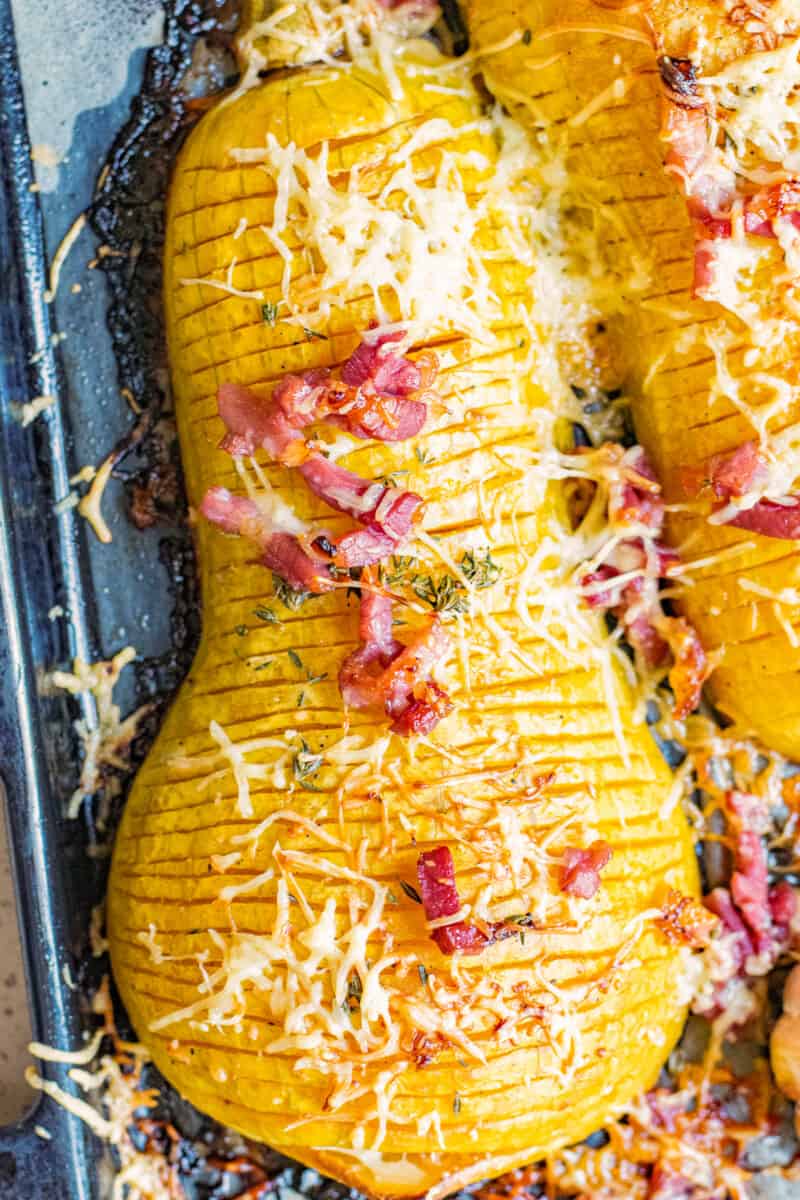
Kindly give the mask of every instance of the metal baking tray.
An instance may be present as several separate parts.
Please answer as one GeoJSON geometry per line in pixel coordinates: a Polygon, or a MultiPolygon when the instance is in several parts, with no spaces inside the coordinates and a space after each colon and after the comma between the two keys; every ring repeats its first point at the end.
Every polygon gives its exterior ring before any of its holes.
{"type": "MultiPolygon", "coordinates": [[[[51,1046],[74,1049],[82,1044],[81,986],[95,969],[85,947],[91,909],[103,895],[108,856],[90,803],[76,820],[66,820],[67,800],[77,781],[79,755],[74,720],[96,721],[92,702],[71,699],[47,686],[48,673],[78,657],[92,662],[133,643],[139,656],[119,696],[124,711],[145,700],[155,702],[149,733],[191,656],[196,630],[189,536],[181,525],[138,531],[125,516],[126,496],[147,463],[138,443],[168,412],[161,340],[158,276],[163,205],[170,160],[183,135],[187,108],[173,84],[186,71],[198,38],[230,17],[231,4],[213,0],[0,0],[0,786],[8,823],[34,1037],[51,1046]],[[100,545],[74,509],[57,505],[70,493],[70,477],[85,463],[98,463],[116,442],[130,451],[119,469],[130,478],[113,480],[103,505],[114,541],[100,545]],[[90,218],[66,261],[55,300],[47,304],[48,263],[75,218],[83,210],[90,218]],[[16,406],[39,395],[55,399],[36,421],[23,428],[16,406]],[[112,156],[115,179],[99,170],[112,156]],[[123,387],[139,412],[137,418],[120,394],[123,387]],[[103,244],[98,269],[86,269],[103,244]]],[[[20,1122],[0,1131],[0,1200],[95,1200],[106,1193],[108,1163],[82,1121],[42,1096],[20,1122]]],[[[66,1066],[46,1064],[42,1073],[73,1093],[66,1066]]]]}

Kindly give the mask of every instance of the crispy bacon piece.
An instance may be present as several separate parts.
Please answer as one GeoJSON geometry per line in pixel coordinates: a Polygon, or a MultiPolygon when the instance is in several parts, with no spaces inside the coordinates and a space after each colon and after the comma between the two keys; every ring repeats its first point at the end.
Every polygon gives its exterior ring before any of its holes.
{"type": "Polygon", "coordinates": [[[564,893],[585,899],[590,899],[598,892],[601,882],[599,872],[610,862],[612,855],[611,849],[605,841],[598,840],[585,849],[570,847],[565,848],[559,872],[559,887],[564,893]]]}
{"type": "Polygon", "coordinates": [[[700,702],[703,684],[711,672],[711,664],[695,628],[683,618],[661,616],[655,626],[658,635],[663,637],[672,655],[673,664],[669,671],[669,680],[674,696],[673,716],[682,720],[696,709],[700,702]]]}
{"type": "Polygon", "coordinates": [[[658,60],[659,73],[669,101],[677,106],[685,108],[697,108],[705,106],[699,90],[696,69],[691,60],[662,55],[658,60]]]}
{"type": "Polygon", "coordinates": [[[288,444],[300,440],[300,432],[313,423],[322,421],[343,427],[359,438],[396,442],[417,435],[427,418],[431,387],[439,366],[434,353],[421,354],[416,362],[394,352],[390,346],[405,335],[399,332],[362,342],[342,367],[340,380],[334,379],[330,371],[320,367],[298,374],[287,374],[277,385],[270,399],[262,400],[246,387],[226,382],[218,391],[218,410],[228,430],[221,447],[235,456],[254,453],[257,447],[264,447],[275,461],[284,461],[288,444]]]}
{"type": "Polygon", "coordinates": [[[303,546],[296,535],[275,526],[266,513],[254,502],[244,497],[233,495],[223,487],[213,487],[207,491],[201,505],[201,511],[206,518],[225,532],[243,537],[255,543],[261,552],[261,562],[279,575],[295,590],[321,593],[330,590],[333,585],[330,577],[329,560],[322,552],[317,558],[303,546]]]}
{"type": "Polygon", "coordinates": [[[234,457],[253,455],[258,448],[264,448],[275,462],[284,462],[292,458],[303,445],[300,432],[287,417],[282,407],[273,400],[262,400],[246,387],[231,383],[225,383],[218,390],[217,401],[219,414],[228,430],[219,446],[234,457]]]}
{"type": "Polygon", "coordinates": [[[659,1162],[655,1165],[648,1185],[647,1200],[689,1200],[695,1191],[693,1183],[667,1165],[659,1162]]]}
{"type": "MultiPolygon", "coordinates": [[[[715,455],[700,467],[683,469],[682,476],[684,490],[690,495],[700,495],[704,489],[710,488],[717,499],[726,503],[739,498],[763,481],[766,471],[766,461],[754,441],[747,441],[730,453],[715,455]]],[[[749,508],[739,510],[727,519],[726,524],[770,537],[789,540],[800,539],[800,495],[789,494],[782,500],[761,499],[749,508]]]]}
{"type": "Polygon", "coordinates": [[[662,530],[664,518],[664,504],[656,474],[643,448],[635,446],[637,453],[630,457],[622,472],[620,480],[613,480],[609,488],[609,517],[613,523],[646,525],[658,533],[662,530]]]}
{"type": "Polygon", "coordinates": [[[337,545],[337,564],[344,567],[367,566],[394,552],[409,535],[422,504],[422,498],[415,493],[401,490],[367,480],[331,462],[313,450],[299,470],[311,490],[332,507],[355,518],[364,528],[344,536],[337,545]]]}
{"type": "Polygon", "coordinates": [[[747,441],[733,451],[713,456],[703,464],[695,468],[685,468],[680,472],[684,491],[688,496],[697,496],[710,487],[717,499],[726,501],[743,496],[764,478],[766,464],[755,442],[747,441]]]}
{"type": "Polygon", "coordinates": [[[739,194],[737,177],[710,139],[709,114],[698,89],[695,70],[691,61],[664,57],[660,61],[661,72],[667,91],[662,122],[662,136],[667,144],[665,167],[680,179],[695,232],[694,294],[701,298],[715,299],[711,290],[716,280],[717,243],[733,236],[734,206],[739,202],[743,229],[752,236],[776,239],[780,220],[800,230],[800,181],[792,179],[764,188],[748,196],[739,194]]]}
{"type": "MultiPolygon", "coordinates": [[[[417,864],[417,873],[425,916],[428,922],[456,915],[462,907],[456,884],[454,863],[449,847],[442,845],[420,855],[417,864]]],[[[473,954],[482,952],[486,947],[515,934],[517,930],[502,922],[494,922],[483,927],[461,920],[432,929],[431,935],[442,953],[449,955],[454,953],[473,954]]]]}
{"type": "Polygon", "coordinates": [[[796,908],[796,899],[792,887],[785,881],[769,886],[767,854],[760,832],[763,823],[762,806],[757,798],[736,792],[728,792],[724,798],[728,821],[733,837],[734,869],[731,876],[730,888],[716,888],[703,900],[707,907],[719,917],[727,933],[735,935],[732,942],[736,971],[741,976],[748,974],[748,962],[754,957],[761,959],[756,974],[762,974],[772,967],[789,945],[791,924],[796,908]]]}
{"type": "Polygon", "coordinates": [[[438,722],[453,709],[446,692],[430,680],[431,670],[449,648],[449,636],[438,617],[434,617],[405,644],[395,641],[392,632],[392,598],[362,588],[360,631],[362,645],[345,659],[339,674],[340,689],[346,704],[357,709],[381,708],[393,720],[392,731],[405,735],[430,732],[438,722]]]}
{"type": "Polygon", "coordinates": [[[693,898],[670,888],[660,914],[655,919],[655,923],[670,943],[683,943],[697,950],[707,945],[711,934],[718,924],[717,919],[708,908],[693,898]]]}
{"type": "Polygon", "coordinates": [[[762,499],[750,508],[741,511],[729,520],[727,524],[772,538],[788,540],[800,540],[800,495],[788,495],[784,501],[777,501],[762,499]]]}

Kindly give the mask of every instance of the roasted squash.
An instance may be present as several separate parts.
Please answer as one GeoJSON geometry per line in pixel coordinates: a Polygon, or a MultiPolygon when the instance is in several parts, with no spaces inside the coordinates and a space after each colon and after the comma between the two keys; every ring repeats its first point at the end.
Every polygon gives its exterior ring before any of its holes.
{"type": "MultiPolygon", "coordinates": [[[[197,511],[209,486],[245,491],[232,459],[222,450],[216,391],[225,383],[243,384],[266,400],[286,372],[338,365],[352,353],[373,320],[398,321],[415,330],[410,356],[437,352],[439,404],[418,436],[397,444],[346,441],[340,461],[366,477],[400,477],[427,500],[422,529],[391,570],[406,577],[402,619],[413,631],[431,594],[452,642],[439,676],[456,707],[427,738],[401,738],[380,715],[344,710],[335,673],[358,639],[358,607],[345,585],[303,602],[274,584],[248,544],[196,518],[204,629],[197,657],[128,799],[114,853],[108,908],[114,975],[136,1029],[166,1077],[196,1106],[242,1132],[376,1196],[439,1194],[587,1135],[610,1111],[653,1082],[685,1019],[685,944],[661,919],[662,907],[698,890],[692,838],[670,799],[671,778],[605,650],[600,624],[557,588],[561,495],[541,465],[556,433],[549,347],[529,306],[535,268],[516,189],[525,185],[519,128],[487,113],[465,66],[445,62],[428,43],[413,40],[356,54],[356,61],[278,70],[217,105],[192,132],[176,166],[169,199],[165,302],[174,393],[189,501],[197,511]],[[443,954],[418,900],[420,859],[444,847],[452,853],[463,910],[512,932],[470,956],[443,954]],[[590,899],[563,890],[565,856],[602,840],[612,852],[590,899]],[[397,285],[375,257],[366,282],[354,284],[381,242],[384,210],[402,223],[389,250],[397,285]],[[327,282],[339,269],[322,233],[342,243],[349,230],[351,257],[331,292],[327,282]],[[461,567],[490,551],[495,569],[472,588],[461,567]],[[415,261],[424,220],[430,260],[415,261]],[[438,599],[448,578],[460,603],[438,599]]],[[[267,488],[299,517],[339,532],[346,522],[260,451],[257,496],[267,488]]],[[[275,19],[247,32],[268,67],[274,46],[275,19]]],[[[342,454],[341,438],[323,433],[330,454],[342,454]]]]}
{"type": "Polygon", "coordinates": [[[566,8],[550,0],[521,0],[503,5],[471,0],[466,5],[474,43],[489,51],[480,66],[490,90],[558,155],[564,209],[576,205],[597,241],[596,280],[614,328],[619,370],[632,404],[636,431],[656,468],[673,511],[669,524],[672,543],[682,548],[688,566],[678,601],[716,662],[709,689],[720,710],[769,746],[795,758],[800,752],[800,639],[800,560],[795,539],[763,535],[750,509],[739,518],[748,528],[718,523],[727,499],[738,513],[748,481],[747,452],[759,456],[765,502],[760,508],[773,524],[794,516],[800,388],[797,375],[800,332],[794,295],[796,228],[787,210],[779,241],[773,225],[750,216],[758,188],[787,174],[770,156],[796,149],[797,128],[789,108],[776,103],[787,86],[786,65],[795,60],[798,23],[782,5],[739,22],[740,11],[702,0],[692,4],[663,0],[643,6],[616,6],[579,0],[566,8]],[[726,492],[720,468],[727,463],[739,477],[726,492]],[[723,209],[734,213],[733,237],[727,235],[723,209]]]}

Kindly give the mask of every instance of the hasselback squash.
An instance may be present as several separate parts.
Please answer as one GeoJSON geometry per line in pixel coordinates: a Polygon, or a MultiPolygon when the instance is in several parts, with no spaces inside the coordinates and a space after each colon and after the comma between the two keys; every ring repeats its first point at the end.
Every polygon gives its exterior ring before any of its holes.
{"type": "Polygon", "coordinates": [[[265,78],[250,66],[244,87],[206,114],[180,154],[169,197],[165,300],[176,411],[202,582],[203,634],[195,662],[132,789],[116,843],[107,908],[115,978],[137,1031],[166,1077],[195,1105],[244,1133],[375,1195],[439,1194],[590,1133],[610,1110],[652,1082],[680,1030],[685,1011],[686,910],[697,887],[691,833],[670,802],[670,777],[606,652],[602,628],[559,579],[560,496],[545,468],[557,427],[557,395],[548,341],[532,304],[537,285],[521,130],[497,113],[489,117],[464,65],[444,61],[429,43],[377,25],[380,6],[308,7],[317,40],[292,35],[294,5],[266,16],[256,6],[244,38],[265,78]],[[374,353],[374,322],[391,337],[392,369],[418,380],[412,403],[427,405],[425,425],[372,437],[321,424],[300,468],[253,447],[238,459],[219,446],[237,400],[257,426],[292,380],[346,379],[374,353]],[[228,535],[200,514],[226,517],[248,492],[256,507],[238,532],[264,532],[253,513],[281,516],[298,553],[310,523],[326,531],[312,546],[342,545],[352,521],[311,492],[309,462],[322,472],[345,466],[381,489],[425,499],[422,521],[379,569],[328,572],[325,593],[302,598],[264,568],[278,543],[228,535]],[[441,658],[424,690],[440,721],[411,736],[381,711],[344,706],[337,674],[359,643],[359,585],[362,633],[369,598],[393,596],[391,638],[418,648],[435,628],[441,658]],[[330,62],[301,67],[301,48],[330,62]]]}
{"type": "Polygon", "coordinates": [[[747,732],[791,757],[800,753],[800,707],[797,689],[800,666],[800,570],[797,483],[800,404],[798,365],[800,338],[796,299],[798,214],[794,175],[798,146],[796,95],[799,19],[784,4],[759,8],[664,0],[640,6],[522,0],[505,5],[472,0],[467,5],[474,42],[490,51],[481,65],[489,87],[524,124],[535,127],[559,162],[562,211],[579,210],[584,232],[594,232],[596,256],[592,264],[600,311],[610,311],[620,372],[631,398],[637,434],[654,464],[671,507],[670,536],[689,562],[679,602],[717,664],[709,686],[719,708],[747,732]]]}

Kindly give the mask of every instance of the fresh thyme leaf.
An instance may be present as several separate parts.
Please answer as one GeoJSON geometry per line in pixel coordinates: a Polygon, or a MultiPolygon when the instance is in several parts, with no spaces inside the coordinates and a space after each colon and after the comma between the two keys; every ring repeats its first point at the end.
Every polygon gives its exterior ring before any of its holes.
{"type": "Polygon", "coordinates": [[[328,675],[327,671],[318,675],[313,675],[308,667],[306,670],[306,678],[308,683],[312,685],[327,679],[328,675]]]}
{"type": "Polygon", "coordinates": [[[453,1100],[453,1112],[457,1115],[461,1112],[462,1102],[460,1095],[456,1093],[453,1100]]]}
{"type": "Polygon", "coordinates": [[[259,671],[263,670],[270,666],[274,660],[271,658],[265,660],[261,663],[255,666],[254,665],[254,670],[259,671]]]}
{"type": "Polygon", "coordinates": [[[352,997],[361,998],[363,991],[362,983],[358,974],[354,973],[348,981],[348,995],[352,997]]]}
{"type": "Polygon", "coordinates": [[[531,29],[527,28],[523,31],[522,40],[522,44],[526,46],[530,45],[532,41],[532,33],[531,29]]]}
{"type": "Polygon", "coordinates": [[[307,340],[311,341],[316,340],[329,340],[328,336],[321,332],[306,327],[302,327],[307,340]]]}
{"type": "Polygon", "coordinates": [[[483,554],[473,551],[466,551],[463,555],[459,565],[464,575],[476,590],[480,590],[493,586],[503,569],[491,558],[491,551],[487,548],[483,554]]]}
{"type": "Polygon", "coordinates": [[[314,754],[310,749],[305,740],[301,738],[301,748],[294,755],[292,761],[292,772],[294,778],[304,790],[313,791],[319,790],[313,782],[313,778],[319,771],[324,761],[324,756],[320,754],[314,754]]]}
{"type": "Polygon", "coordinates": [[[380,568],[380,578],[382,583],[389,587],[408,583],[412,571],[418,561],[414,556],[392,555],[389,564],[382,564],[380,568]]]}
{"type": "Polygon", "coordinates": [[[305,591],[299,591],[294,589],[280,576],[273,572],[273,587],[276,598],[290,610],[297,611],[312,593],[305,591]]]}
{"type": "Polygon", "coordinates": [[[464,613],[468,606],[463,586],[453,575],[445,574],[435,579],[431,576],[416,575],[412,580],[411,585],[412,589],[419,599],[428,604],[437,612],[464,613]]]}
{"type": "Polygon", "coordinates": [[[517,914],[505,917],[504,920],[504,924],[515,925],[521,927],[529,927],[534,925],[533,916],[529,913],[525,913],[523,914],[517,914]]]}
{"type": "Polygon", "coordinates": [[[380,482],[387,487],[397,487],[401,482],[400,476],[407,476],[410,472],[406,469],[399,469],[392,472],[382,475],[376,477],[376,482],[380,482]]]}
{"type": "Polygon", "coordinates": [[[304,701],[305,697],[305,691],[303,690],[298,693],[297,701],[296,705],[298,708],[303,706],[304,701]]]}
{"type": "Polygon", "coordinates": [[[418,971],[420,979],[423,985],[426,985],[428,981],[428,972],[423,963],[418,963],[418,971]]]}
{"type": "Polygon", "coordinates": [[[392,889],[387,889],[387,898],[389,902],[395,905],[399,903],[397,896],[392,889]]]}
{"type": "Polygon", "coordinates": [[[436,461],[435,456],[429,451],[417,446],[414,452],[418,462],[422,465],[428,465],[436,461]]]}
{"type": "Polygon", "coordinates": [[[278,313],[278,304],[270,302],[266,302],[262,307],[262,317],[265,323],[271,326],[274,326],[276,322],[278,313]]]}
{"type": "Polygon", "coordinates": [[[301,669],[303,668],[303,664],[301,658],[293,648],[289,648],[287,652],[290,660],[296,668],[301,669]]]}
{"type": "Polygon", "coordinates": [[[281,624],[280,620],[271,608],[264,606],[259,606],[254,611],[254,615],[260,620],[270,624],[281,624]]]}
{"type": "Polygon", "coordinates": [[[412,885],[401,879],[399,882],[401,887],[406,895],[415,903],[422,904],[422,900],[417,889],[412,886],[412,885]]]}
{"type": "Polygon", "coordinates": [[[235,627],[235,632],[239,637],[243,637],[247,635],[249,631],[247,624],[240,624],[235,627]]]}

